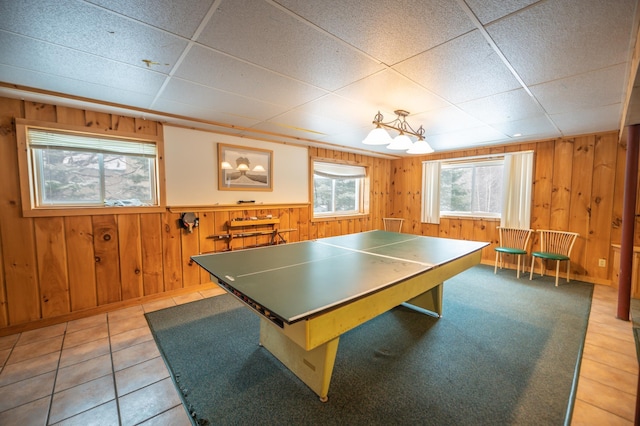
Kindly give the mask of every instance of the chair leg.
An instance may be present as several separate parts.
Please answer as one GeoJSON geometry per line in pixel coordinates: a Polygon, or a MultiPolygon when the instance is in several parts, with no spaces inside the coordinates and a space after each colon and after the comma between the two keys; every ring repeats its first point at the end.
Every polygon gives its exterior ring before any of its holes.
{"type": "Polygon", "coordinates": [[[498,273],[497,272],[498,258],[500,253],[497,251],[496,250],[496,255],[494,269],[494,274],[498,273]]]}
{"type": "Polygon", "coordinates": [[[555,285],[557,288],[558,284],[559,270],[560,265],[560,261],[558,259],[556,262],[556,276],[555,285]]]}
{"type": "Polygon", "coordinates": [[[532,256],[532,259],[530,273],[530,280],[532,280],[533,273],[535,260],[535,256],[532,256]]]}
{"type": "Polygon", "coordinates": [[[567,260],[567,274],[566,276],[567,282],[570,282],[570,260],[567,260]]]}
{"type": "Polygon", "coordinates": [[[517,277],[519,280],[520,276],[520,269],[521,255],[517,255],[517,277]]]}

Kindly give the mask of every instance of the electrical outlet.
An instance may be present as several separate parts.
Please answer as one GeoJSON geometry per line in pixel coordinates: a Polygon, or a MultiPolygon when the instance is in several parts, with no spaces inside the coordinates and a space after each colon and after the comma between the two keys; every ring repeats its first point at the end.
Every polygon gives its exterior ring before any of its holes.
{"type": "Polygon", "coordinates": [[[606,267],[606,259],[602,258],[600,260],[599,258],[598,265],[600,267],[606,267]]]}

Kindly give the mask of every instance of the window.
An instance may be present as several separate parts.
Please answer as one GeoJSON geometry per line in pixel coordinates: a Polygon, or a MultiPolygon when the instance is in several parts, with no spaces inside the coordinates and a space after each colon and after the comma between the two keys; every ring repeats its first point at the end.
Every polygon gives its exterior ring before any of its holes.
{"type": "Polygon", "coordinates": [[[313,186],[314,216],[344,215],[364,213],[365,209],[365,191],[366,169],[361,166],[317,161],[313,161],[313,186]]]}
{"type": "Polygon", "coordinates": [[[529,228],[530,220],[533,166],[533,151],[510,153],[498,158],[470,158],[453,160],[429,161],[423,163],[423,178],[422,222],[439,224],[441,215],[482,217],[499,217],[502,227],[529,228]]]}
{"type": "Polygon", "coordinates": [[[457,162],[443,163],[441,167],[440,186],[440,214],[445,215],[467,215],[500,217],[502,206],[502,189],[504,161],[500,160],[480,161],[456,163],[457,162]]]}
{"type": "Polygon", "coordinates": [[[105,135],[69,132],[62,130],[25,126],[24,138],[19,138],[19,144],[22,139],[25,146],[25,168],[21,163],[21,182],[24,186],[23,174],[26,168],[28,175],[28,199],[31,206],[25,206],[23,200],[23,209],[32,210],[120,207],[151,207],[160,205],[158,170],[158,149],[155,141],[133,139],[115,138],[105,135]]]}

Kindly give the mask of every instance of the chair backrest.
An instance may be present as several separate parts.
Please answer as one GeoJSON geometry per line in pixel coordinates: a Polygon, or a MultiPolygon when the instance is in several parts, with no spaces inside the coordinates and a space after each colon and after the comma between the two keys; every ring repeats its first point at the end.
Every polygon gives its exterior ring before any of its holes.
{"type": "Polygon", "coordinates": [[[500,247],[516,248],[518,249],[527,250],[528,245],[529,241],[532,231],[531,229],[518,229],[514,228],[498,227],[500,243],[499,244],[500,247]]]}
{"type": "Polygon", "coordinates": [[[404,219],[400,218],[383,218],[384,226],[384,230],[387,231],[397,232],[401,232],[402,225],[404,219]]]}
{"type": "Polygon", "coordinates": [[[569,257],[574,244],[579,234],[574,232],[557,231],[549,230],[538,230],[540,237],[541,251],[563,255],[569,257]]]}

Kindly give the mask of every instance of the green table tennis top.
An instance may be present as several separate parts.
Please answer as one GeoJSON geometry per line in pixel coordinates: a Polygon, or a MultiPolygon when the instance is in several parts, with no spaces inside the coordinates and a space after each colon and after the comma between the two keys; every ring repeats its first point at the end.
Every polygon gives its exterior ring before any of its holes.
{"type": "Polygon", "coordinates": [[[359,233],[313,240],[234,251],[192,256],[193,260],[211,274],[218,282],[237,296],[247,298],[285,322],[291,323],[374,292],[481,249],[489,243],[429,237],[382,231],[370,231],[359,233]]]}

